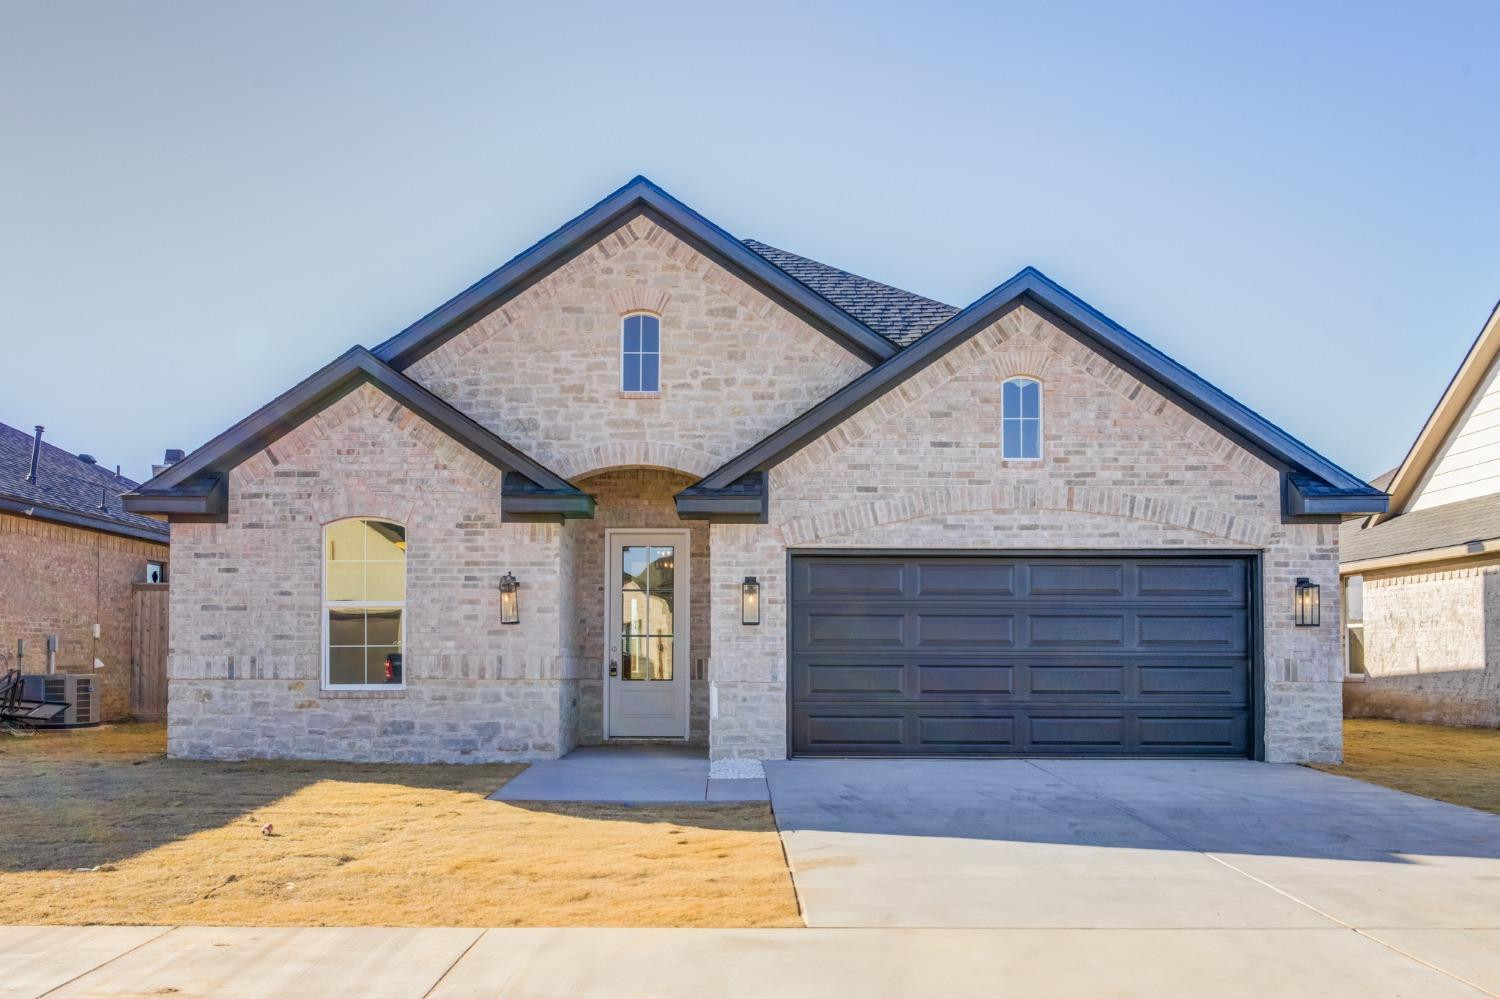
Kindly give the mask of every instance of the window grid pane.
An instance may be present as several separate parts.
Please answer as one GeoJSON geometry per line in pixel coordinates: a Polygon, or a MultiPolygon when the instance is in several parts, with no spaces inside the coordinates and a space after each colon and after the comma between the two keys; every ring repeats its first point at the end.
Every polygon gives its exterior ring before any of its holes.
{"type": "Polygon", "coordinates": [[[637,315],[624,317],[622,328],[621,362],[621,390],[628,392],[658,392],[660,388],[660,323],[656,317],[645,315],[637,315]]]}
{"type": "Polygon", "coordinates": [[[356,519],[329,525],[325,532],[325,623],[327,639],[327,685],[334,686],[402,684],[402,660],[406,548],[405,528],[383,521],[356,519]]]}
{"type": "Polygon", "coordinates": [[[1041,398],[1040,381],[1028,378],[1011,378],[1002,383],[1002,458],[1006,460],[1038,460],[1040,456],[1041,432],[1041,398]]]}

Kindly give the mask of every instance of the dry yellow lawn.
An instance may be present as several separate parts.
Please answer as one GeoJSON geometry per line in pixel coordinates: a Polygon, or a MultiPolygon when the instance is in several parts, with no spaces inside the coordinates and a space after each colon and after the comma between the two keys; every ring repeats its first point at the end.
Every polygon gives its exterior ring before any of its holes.
{"type": "Polygon", "coordinates": [[[1376,720],[1349,719],[1344,722],[1345,763],[1341,765],[1319,765],[1317,769],[1464,806],[1500,813],[1500,730],[1459,728],[1376,720]]]}
{"type": "Polygon", "coordinates": [[[765,804],[683,807],[552,805],[524,807],[485,799],[523,768],[519,766],[413,766],[291,762],[213,763],[165,759],[160,725],[117,725],[20,739],[0,733],[0,922],[253,925],[698,926],[801,926],[775,825],[765,804]]]}

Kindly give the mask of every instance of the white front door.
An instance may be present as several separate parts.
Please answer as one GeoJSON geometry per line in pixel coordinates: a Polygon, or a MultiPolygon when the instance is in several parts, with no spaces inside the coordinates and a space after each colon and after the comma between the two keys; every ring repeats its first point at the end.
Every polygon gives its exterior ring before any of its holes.
{"type": "Polygon", "coordinates": [[[606,602],[607,614],[605,678],[607,693],[607,737],[687,738],[688,714],[689,533],[685,531],[639,531],[611,530],[606,532],[607,564],[606,602]]]}

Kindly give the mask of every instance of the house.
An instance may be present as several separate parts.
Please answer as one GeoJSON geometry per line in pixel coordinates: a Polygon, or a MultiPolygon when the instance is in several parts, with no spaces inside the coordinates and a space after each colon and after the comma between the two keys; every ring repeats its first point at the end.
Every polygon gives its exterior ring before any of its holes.
{"type": "Polygon", "coordinates": [[[156,518],[125,511],[120,497],[138,484],[98,464],[91,455],[70,453],[45,440],[42,425],[31,434],[0,423],[0,671],[18,668],[30,675],[50,672],[87,675],[99,721],[117,719],[133,714],[133,654],[138,586],[162,584],[168,565],[168,525],[156,518]],[[49,653],[49,636],[56,636],[55,648],[49,653]],[[24,643],[24,655],[17,655],[18,643],[24,643]]]}
{"type": "Polygon", "coordinates": [[[1276,760],[1335,760],[1341,755],[1338,518],[1385,510],[1386,495],[1330,462],[1029,267],[961,310],[731,234],[639,177],[375,349],[355,347],[129,495],[127,508],[170,517],[174,531],[169,747],[174,756],[476,761],[551,757],[600,740],[673,740],[706,745],[715,774],[755,773],[761,760],[796,755],[1245,755],[1276,760]],[[1326,625],[1297,627],[1292,602],[1320,587],[1326,625]]]}
{"type": "Polygon", "coordinates": [[[1493,312],[1399,467],[1376,481],[1390,490],[1389,512],[1349,521],[1342,530],[1340,571],[1348,598],[1345,619],[1348,677],[1345,686],[1346,712],[1352,717],[1375,717],[1453,725],[1500,727],[1500,380],[1500,306],[1493,312]]]}

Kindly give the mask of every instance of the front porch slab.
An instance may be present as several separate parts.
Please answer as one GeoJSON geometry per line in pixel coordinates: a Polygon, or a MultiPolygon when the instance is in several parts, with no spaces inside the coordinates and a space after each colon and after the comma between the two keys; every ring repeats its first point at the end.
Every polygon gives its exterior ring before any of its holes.
{"type": "Polygon", "coordinates": [[[559,759],[534,763],[490,797],[499,801],[551,801],[621,803],[710,803],[770,800],[765,779],[710,779],[707,755],[703,747],[652,745],[616,745],[579,748],[559,759]]]}

